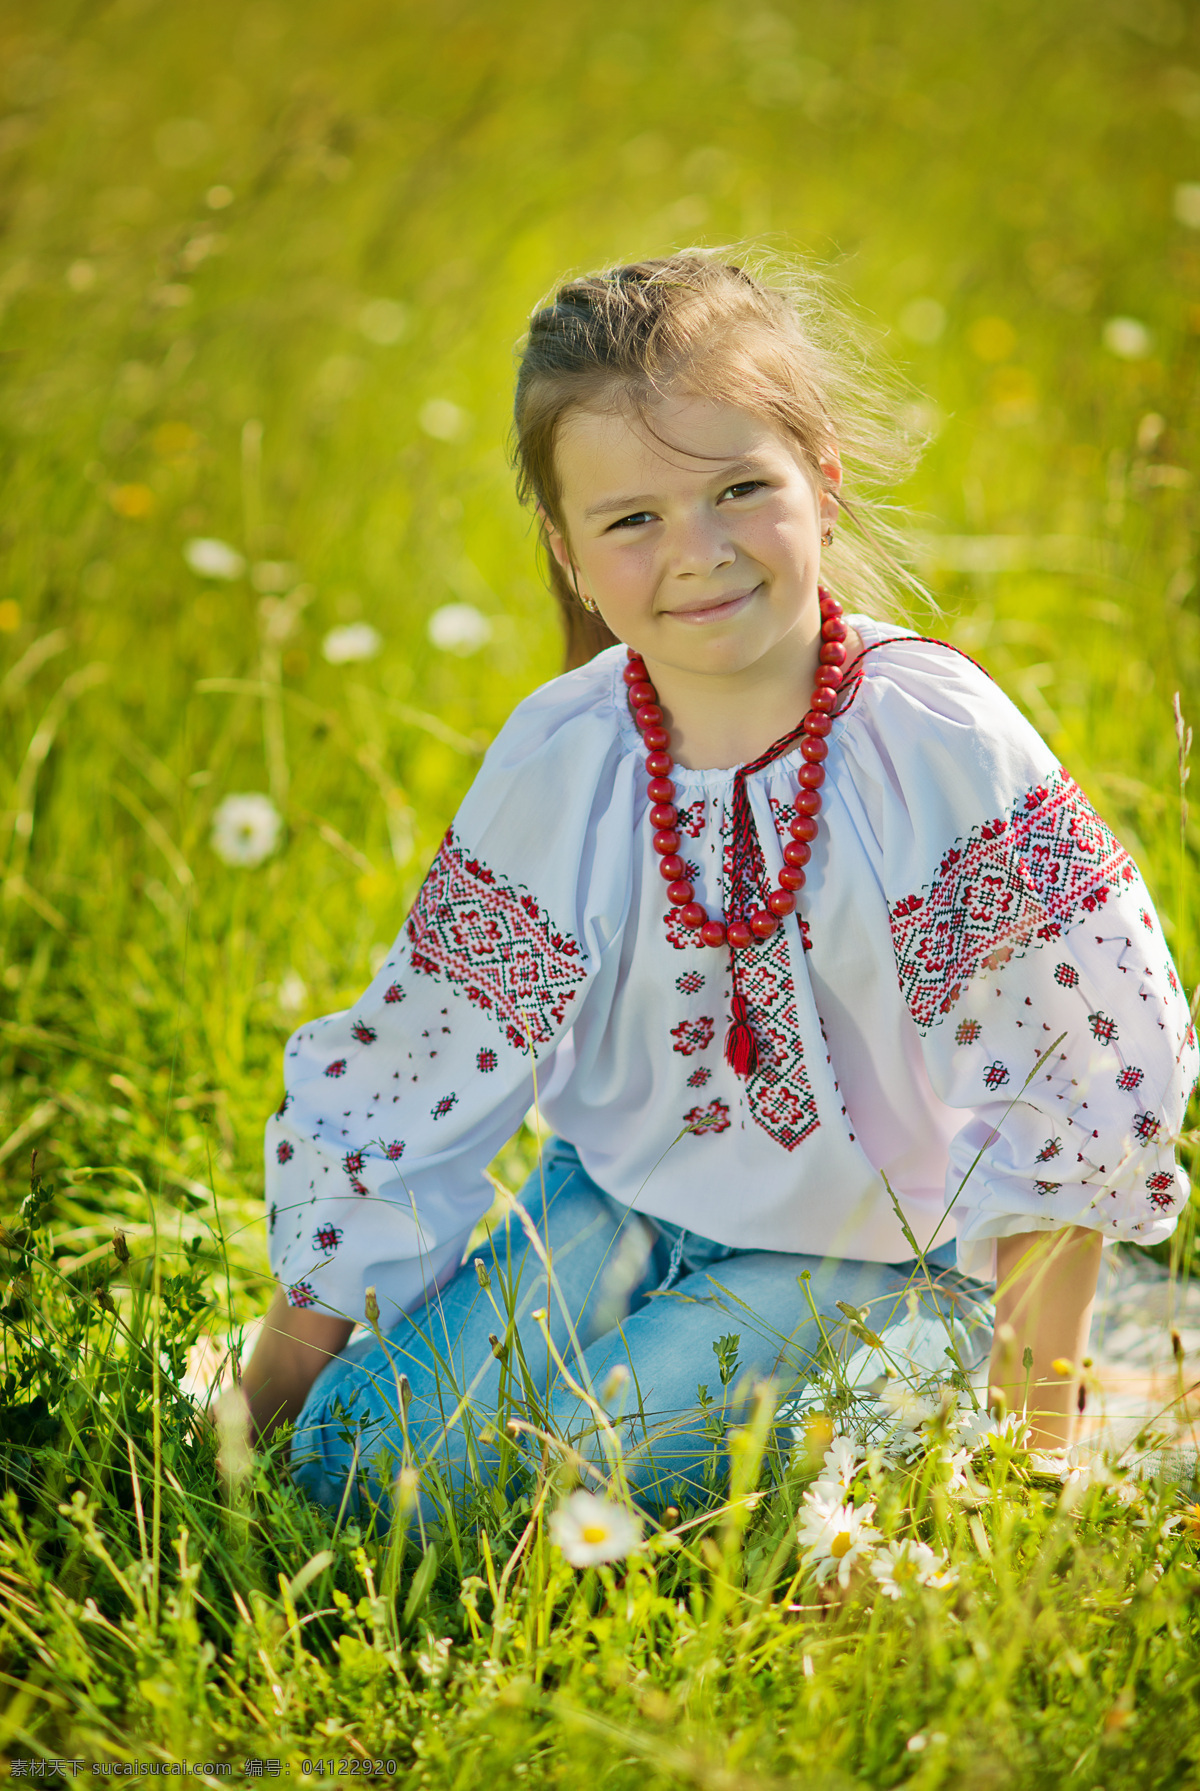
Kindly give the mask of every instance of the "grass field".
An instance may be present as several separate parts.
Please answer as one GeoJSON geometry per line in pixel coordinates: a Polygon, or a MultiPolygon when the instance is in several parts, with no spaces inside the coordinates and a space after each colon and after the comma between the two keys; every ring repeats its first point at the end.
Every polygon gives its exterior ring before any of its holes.
{"type": "MultiPolygon", "coordinates": [[[[198,1342],[233,1351],[268,1297],[259,1141],[291,1027],[351,1000],[392,938],[488,739],[517,699],[558,668],[559,638],[505,458],[514,345],[527,312],[560,271],[692,242],[760,241],[825,263],[906,378],[930,451],[897,502],[914,509],[919,564],[942,609],[916,619],[980,657],[1030,715],[1144,867],[1188,988],[1200,981],[1198,826],[1183,815],[1174,698],[1200,723],[1200,603],[1194,543],[1200,328],[1200,16],[1187,0],[874,0],[682,5],[235,0],[8,0],[1,10],[0,721],[4,744],[0,1167],[4,1181],[0,1748],[9,1759],[207,1763],[210,1779],[253,1777],[249,1756],[301,1778],[315,1761],[392,1761],[411,1785],[804,1786],[1152,1787],[1200,1784],[1197,1518],[1174,1485],[1112,1478],[1059,1490],[1003,1443],[981,1451],[967,1499],[948,1491],[939,1452],[863,1468],[886,1533],[921,1535],[949,1554],[958,1582],[889,1599],[856,1579],[844,1600],[797,1573],[795,1515],[817,1457],[756,1503],[766,1419],[732,1439],[735,1500],[618,1564],[574,1570],[548,1539],[546,1483],[423,1531],[402,1522],[373,1540],[305,1505],[273,1457],[248,1460],[199,1420],[179,1381],[198,1342]],[[210,845],[218,805],[243,792],[268,794],[286,823],[277,850],[254,868],[225,865],[210,845]],[[434,644],[450,604],[487,618],[472,652],[434,644]],[[360,622],[382,637],[377,655],[330,663],[322,643],[360,622]],[[183,551],[196,538],[228,544],[223,577],[193,570],[183,551]]],[[[526,1129],[496,1167],[514,1186],[537,1149],[526,1129]]],[[[1177,1273],[1191,1271],[1191,1221],[1172,1252],[1177,1273]]]]}

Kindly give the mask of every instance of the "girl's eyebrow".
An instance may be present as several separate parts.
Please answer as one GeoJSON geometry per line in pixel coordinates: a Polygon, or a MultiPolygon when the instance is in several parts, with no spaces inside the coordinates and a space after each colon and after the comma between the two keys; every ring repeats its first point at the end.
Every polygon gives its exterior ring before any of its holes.
{"type": "MultiPolygon", "coordinates": [[[[629,511],[645,508],[655,501],[653,494],[638,494],[631,496],[606,498],[586,508],[584,512],[585,521],[606,513],[629,511]]],[[[714,468],[713,477],[725,481],[750,473],[759,473],[762,469],[762,462],[754,456],[714,468]]]]}

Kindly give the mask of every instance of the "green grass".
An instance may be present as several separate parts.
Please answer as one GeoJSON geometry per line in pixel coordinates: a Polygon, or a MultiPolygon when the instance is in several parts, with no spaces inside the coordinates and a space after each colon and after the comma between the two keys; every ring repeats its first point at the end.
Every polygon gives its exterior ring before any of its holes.
{"type": "MultiPolygon", "coordinates": [[[[816,1605],[788,1544],[807,1471],[618,1569],[568,1570],[541,1524],[548,1482],[440,1525],[367,1540],[303,1504],[273,1458],[222,1478],[215,1439],[176,1388],[188,1346],[202,1334],[232,1348],[267,1298],[259,1141],[292,1024],[350,1001],[397,928],[484,744],[516,699],[557,669],[558,635],[504,458],[514,341],[530,308],[559,271],[690,242],[761,238],[824,260],[907,373],[935,441],[900,501],[917,510],[940,614],[917,619],[980,657],[1029,713],[1143,865],[1188,987],[1200,980],[1195,821],[1181,828],[1173,693],[1200,720],[1200,610],[1194,560],[1200,236],[1175,216],[1176,185],[1200,180],[1200,20],[1180,0],[835,1],[824,6],[447,4],[11,0],[2,13],[0,713],[5,759],[0,1161],[10,1242],[4,1320],[1,1748],[10,1756],[211,1760],[394,1757],[412,1783],[763,1787],[778,1783],[1114,1787],[1196,1783],[1196,1544],[1158,1522],[1176,1492],[1153,1488],[1140,1516],[1103,1485],[1065,1503],[1017,1458],[988,1457],[977,1510],[897,1473],[878,1492],[888,1523],[939,1537],[961,1569],[954,1597],[816,1605]],[[242,790],[271,792],[287,816],[283,850],[255,871],[225,868],[207,844],[216,803],[242,790]],[[292,631],[249,580],[200,580],[181,556],[195,535],[298,569],[292,631]],[[428,643],[429,614],[467,600],[493,620],[491,645],[460,659],[428,643]],[[335,668],[319,652],[330,627],[363,618],[385,636],[376,660],[335,668]],[[1108,318],[1140,320],[1149,352],[1124,360],[1103,346],[1108,318]],[[405,307],[398,341],[374,341],[363,307],[382,298],[405,307]],[[430,437],[418,419],[432,399],[464,413],[455,439],[430,437]],[[44,1192],[20,1217],[36,1144],[44,1192]],[[114,1224],[130,1239],[127,1267],[110,1250],[114,1224]]],[[[498,1166],[514,1185],[535,1151],[526,1131],[498,1166]]],[[[759,1462],[753,1434],[737,1445],[747,1487],[759,1462]]]]}

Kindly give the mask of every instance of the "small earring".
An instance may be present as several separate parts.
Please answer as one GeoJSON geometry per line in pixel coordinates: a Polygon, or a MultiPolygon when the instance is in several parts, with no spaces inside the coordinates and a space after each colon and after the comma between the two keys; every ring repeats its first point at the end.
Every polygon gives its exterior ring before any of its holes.
{"type": "Polygon", "coordinates": [[[821,537],[821,543],[824,547],[828,547],[832,545],[834,538],[834,527],[832,523],[828,523],[822,532],[821,537]]]}
{"type": "Polygon", "coordinates": [[[571,580],[577,599],[589,614],[598,615],[599,611],[595,601],[582,593],[579,587],[577,574],[573,564],[571,570],[571,580]]]}

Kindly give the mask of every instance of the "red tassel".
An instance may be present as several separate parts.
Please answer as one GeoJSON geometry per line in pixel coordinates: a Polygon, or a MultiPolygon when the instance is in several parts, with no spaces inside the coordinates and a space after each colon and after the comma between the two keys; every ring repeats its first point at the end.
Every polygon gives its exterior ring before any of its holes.
{"type": "Polygon", "coordinates": [[[725,1041],[725,1059],[736,1075],[743,1078],[754,1073],[758,1066],[758,1053],[756,1040],[750,1025],[747,1005],[743,997],[734,994],[731,1004],[733,1018],[725,1041]]]}

